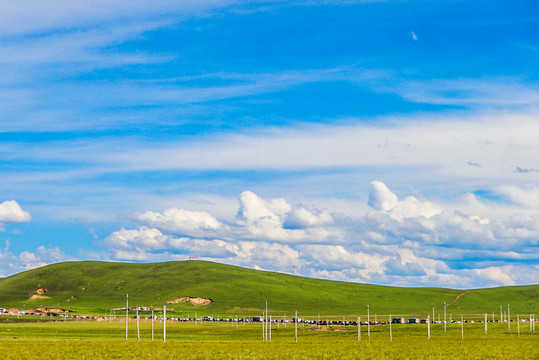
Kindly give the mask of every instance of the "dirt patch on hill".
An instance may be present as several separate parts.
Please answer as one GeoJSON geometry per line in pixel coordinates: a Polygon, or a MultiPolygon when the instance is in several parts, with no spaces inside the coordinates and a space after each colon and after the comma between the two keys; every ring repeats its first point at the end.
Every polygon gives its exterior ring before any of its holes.
{"type": "Polygon", "coordinates": [[[48,289],[44,288],[38,288],[36,291],[36,293],[29,297],[30,300],[43,299],[48,299],[51,297],[44,295],[44,294],[48,292],[48,289]]]}
{"type": "Polygon", "coordinates": [[[30,300],[43,299],[47,299],[51,298],[48,296],[35,294],[33,295],[29,298],[30,300]]]}
{"type": "Polygon", "coordinates": [[[211,299],[199,297],[182,297],[176,299],[167,301],[167,304],[189,303],[196,305],[209,305],[214,302],[211,299]]]}

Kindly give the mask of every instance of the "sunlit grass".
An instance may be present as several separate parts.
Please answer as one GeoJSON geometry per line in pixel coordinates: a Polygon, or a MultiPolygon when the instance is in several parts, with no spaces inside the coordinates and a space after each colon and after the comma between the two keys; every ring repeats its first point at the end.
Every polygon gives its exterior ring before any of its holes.
{"type": "Polygon", "coordinates": [[[42,359],[53,358],[91,359],[106,358],[192,359],[341,359],[369,358],[376,359],[404,359],[408,358],[431,359],[474,359],[497,358],[534,359],[539,358],[539,351],[537,347],[538,336],[530,333],[528,323],[521,323],[521,335],[517,336],[516,323],[508,331],[506,323],[489,323],[488,335],[484,333],[484,324],[464,324],[464,340],[461,340],[461,328],[459,324],[449,324],[445,333],[442,324],[431,324],[431,340],[427,339],[427,324],[392,325],[393,341],[389,342],[389,325],[371,326],[371,339],[367,339],[367,326],[362,326],[362,341],[357,341],[357,327],[331,326],[328,331],[318,331],[316,326],[298,326],[298,343],[294,342],[294,325],[272,327],[272,342],[262,342],[262,325],[258,323],[244,325],[207,323],[195,325],[190,323],[167,323],[167,343],[162,343],[162,323],[154,322],[154,342],[151,341],[151,322],[140,322],[140,342],[136,341],[136,323],[129,322],[129,339],[125,342],[125,324],[121,322],[72,321],[48,323],[14,323],[0,324],[0,352],[5,359],[38,358],[42,359]]]}

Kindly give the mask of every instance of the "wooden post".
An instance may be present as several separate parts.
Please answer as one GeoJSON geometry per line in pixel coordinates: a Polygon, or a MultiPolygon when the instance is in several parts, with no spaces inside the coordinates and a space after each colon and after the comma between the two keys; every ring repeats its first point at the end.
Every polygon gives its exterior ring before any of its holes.
{"type": "Polygon", "coordinates": [[[370,307],[371,306],[367,305],[367,321],[368,339],[370,339],[370,307]]]}
{"type": "Polygon", "coordinates": [[[361,324],[360,317],[358,317],[358,324],[357,322],[358,328],[358,341],[362,340],[361,339],[361,329],[360,331],[361,324]]]}
{"type": "Polygon", "coordinates": [[[517,315],[517,333],[519,337],[520,335],[520,324],[519,315],[517,315]]]}
{"type": "Polygon", "coordinates": [[[265,316],[263,312],[261,320],[262,324],[262,340],[265,341],[265,327],[264,320],[265,316]]]}
{"type": "Polygon", "coordinates": [[[445,301],[444,302],[444,332],[447,332],[447,317],[445,301]]]}
{"type": "Polygon", "coordinates": [[[128,338],[128,294],[126,294],[126,310],[125,327],[125,340],[129,339],[128,338]]]}
{"type": "Polygon", "coordinates": [[[508,326],[508,330],[510,330],[511,321],[510,312],[510,304],[508,304],[507,307],[507,313],[508,317],[507,315],[508,326]]]}
{"type": "Polygon", "coordinates": [[[271,326],[272,318],[270,314],[269,319],[269,324],[268,322],[269,331],[269,340],[271,343],[271,326]]]}
{"type": "Polygon", "coordinates": [[[139,309],[137,306],[136,311],[136,315],[137,319],[136,320],[137,336],[137,341],[141,342],[140,341],[140,337],[139,326],[139,309]]]}
{"type": "Polygon", "coordinates": [[[464,336],[464,330],[463,332],[464,326],[463,314],[462,316],[461,314],[461,340],[463,340],[464,336]]]}
{"type": "Polygon", "coordinates": [[[151,340],[154,341],[154,311],[152,308],[151,317],[151,340]]]}
{"type": "Polygon", "coordinates": [[[166,320],[167,322],[166,313],[166,305],[164,305],[163,308],[163,343],[167,342],[166,341],[166,320]]]}
{"type": "Polygon", "coordinates": [[[389,316],[389,331],[390,341],[392,341],[392,328],[391,313],[389,316]]]}
{"type": "Polygon", "coordinates": [[[431,336],[430,329],[430,314],[427,318],[428,335],[428,337],[429,341],[430,339],[430,334],[431,336]]]}
{"type": "Polygon", "coordinates": [[[298,340],[297,333],[297,325],[298,323],[297,310],[295,312],[295,341],[297,344],[297,338],[298,340]]]}
{"type": "Polygon", "coordinates": [[[268,324],[267,320],[268,316],[268,305],[266,300],[266,304],[265,311],[266,309],[265,316],[265,324],[266,328],[265,337],[266,342],[268,339],[268,333],[267,328],[268,330],[268,324]]]}
{"type": "Polygon", "coordinates": [[[487,313],[485,313],[485,334],[489,333],[487,331],[487,313]]]}

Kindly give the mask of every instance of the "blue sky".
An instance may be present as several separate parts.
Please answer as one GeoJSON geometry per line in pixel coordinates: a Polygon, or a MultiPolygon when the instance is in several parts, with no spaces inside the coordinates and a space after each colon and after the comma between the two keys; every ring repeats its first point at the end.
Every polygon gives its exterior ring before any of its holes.
{"type": "Polygon", "coordinates": [[[57,1],[3,2],[0,17],[0,231],[0,276],[58,261],[90,259],[121,261],[183,260],[190,256],[249,267],[331,279],[406,286],[476,287],[538,283],[539,277],[539,207],[538,116],[539,10],[531,1],[454,1],[160,1],[99,1],[88,3],[57,1]]]}

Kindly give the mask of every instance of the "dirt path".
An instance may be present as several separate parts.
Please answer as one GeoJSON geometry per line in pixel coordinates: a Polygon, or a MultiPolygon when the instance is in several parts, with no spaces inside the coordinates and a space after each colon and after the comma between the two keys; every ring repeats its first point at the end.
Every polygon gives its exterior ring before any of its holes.
{"type": "Polygon", "coordinates": [[[458,295],[451,301],[444,306],[444,307],[448,307],[450,305],[454,303],[458,300],[459,300],[460,297],[468,293],[468,290],[466,290],[466,291],[458,295]]]}

